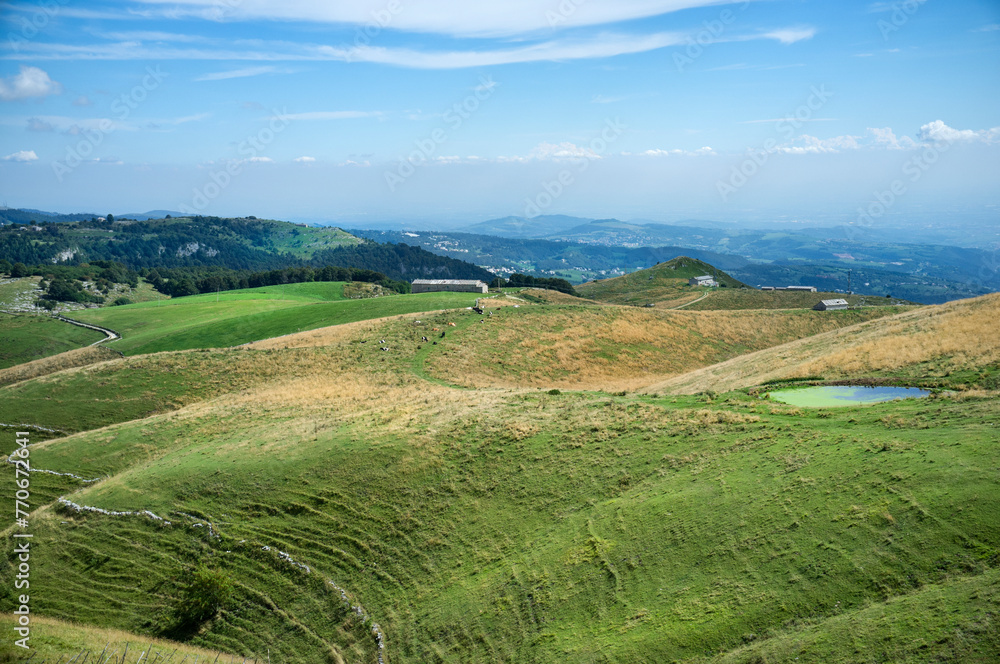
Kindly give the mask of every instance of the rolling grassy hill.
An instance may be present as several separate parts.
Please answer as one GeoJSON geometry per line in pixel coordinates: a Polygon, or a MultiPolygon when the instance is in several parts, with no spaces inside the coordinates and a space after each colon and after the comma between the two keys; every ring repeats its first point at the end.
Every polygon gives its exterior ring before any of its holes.
{"type": "Polygon", "coordinates": [[[33,315],[17,315],[0,312],[0,369],[4,369],[17,365],[75,349],[97,342],[106,337],[103,333],[73,325],[48,317],[33,315]]]}
{"type": "Polygon", "coordinates": [[[740,357],[653,385],[648,389],[684,393],[692,393],[709,390],[726,391],[762,384],[767,381],[818,376],[828,379],[839,379],[862,376],[893,377],[931,384],[971,384],[990,389],[1000,388],[1000,343],[993,329],[1000,312],[1000,294],[986,296],[918,309],[807,338],[740,357]]]}
{"type": "Polygon", "coordinates": [[[603,302],[634,305],[657,304],[668,307],[691,302],[705,293],[706,289],[687,285],[690,278],[703,275],[713,275],[720,284],[733,289],[745,288],[746,285],[705,262],[682,256],[646,269],[618,277],[590,282],[576,287],[577,292],[584,297],[603,302]]]}
{"type": "MultiPolygon", "coordinates": [[[[176,640],[278,663],[376,662],[372,620],[384,634],[386,662],[684,662],[758,664],[765,661],[882,662],[994,661],[1000,654],[998,575],[1000,539],[996,393],[974,392],[854,408],[802,410],[735,392],[720,397],[609,393],[615,378],[670,372],[888,311],[668,311],[513,301],[490,318],[463,310],[363,320],[228,349],[158,353],[76,368],[0,388],[0,421],[48,425],[73,435],[33,433],[32,467],[79,476],[32,473],[32,610],[45,616],[176,640]],[[232,592],[211,619],[181,621],[192,572],[201,564],[230,580],[232,592]],[[539,391],[525,386],[563,384],[565,367],[584,373],[590,391],[539,391]],[[79,512],[55,502],[61,495],[80,505],[131,512],[147,510],[160,517],[79,512]],[[348,609],[338,587],[362,615],[348,609]]],[[[980,353],[980,321],[995,320],[996,297],[949,308],[919,309],[811,339],[879,325],[898,334],[868,352],[871,363],[909,337],[931,357],[964,357],[965,371],[996,366],[992,340],[980,353]],[[932,345],[942,329],[958,332],[952,345],[932,345]]],[[[185,315],[179,306],[160,326],[206,326],[214,296],[202,296],[185,315]]],[[[355,304],[319,288],[275,312],[355,304]]],[[[9,609],[14,546],[8,530],[0,606],[9,609]]],[[[233,295],[254,307],[274,292],[233,295]]],[[[14,492],[12,468],[6,463],[2,490],[14,492]]],[[[172,344],[168,332],[141,343],[172,344]]]]}
{"type": "Polygon", "coordinates": [[[272,662],[374,661],[375,642],[326,581],[344,588],[384,630],[389,661],[756,662],[786,654],[807,661],[926,661],[962,657],[987,661],[998,653],[996,568],[1000,543],[995,486],[995,398],[949,398],[807,413],[734,393],[725,400],[576,393],[452,389],[422,380],[412,368],[420,349],[403,341],[412,319],[362,323],[325,346],[166,354],[141,360],[213,357],[219,373],[235,365],[259,381],[179,410],[41,443],[32,450],[33,466],[103,480],[86,485],[66,476],[32,475],[32,490],[40,504],[69,492],[72,502],[112,510],[148,510],[171,521],[170,526],[141,515],[119,518],[52,507],[32,514],[33,562],[40,571],[32,607],[44,615],[175,638],[252,657],[269,647],[272,662]],[[175,622],[185,577],[200,562],[234,580],[233,594],[214,618],[184,632],[175,622]],[[382,334],[391,350],[360,342],[382,334]],[[309,567],[309,572],[284,561],[278,550],[309,567]],[[290,368],[268,378],[267,366],[290,368]]]}
{"type": "Polygon", "coordinates": [[[343,295],[344,282],[308,282],[199,295],[168,300],[79,312],[73,316],[81,321],[113,329],[124,337],[110,346],[130,355],[162,351],[230,346],[315,328],[368,319],[424,311],[472,306],[477,295],[469,293],[432,293],[384,296],[375,298],[345,299],[343,295]]]}

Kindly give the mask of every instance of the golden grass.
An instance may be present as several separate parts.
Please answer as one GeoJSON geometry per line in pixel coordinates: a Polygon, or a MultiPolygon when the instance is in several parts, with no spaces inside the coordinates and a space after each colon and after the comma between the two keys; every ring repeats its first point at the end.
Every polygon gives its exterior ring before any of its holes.
{"type": "Polygon", "coordinates": [[[14,366],[0,371],[0,387],[69,369],[87,366],[110,360],[120,359],[116,352],[102,346],[91,346],[73,350],[14,366]]]}
{"type": "MultiPolygon", "coordinates": [[[[149,658],[155,659],[157,653],[161,653],[163,660],[176,650],[174,661],[180,661],[185,655],[190,663],[197,661],[212,663],[216,657],[221,664],[228,664],[234,657],[217,651],[200,648],[173,641],[143,636],[121,630],[88,626],[33,614],[31,618],[31,643],[35,661],[44,661],[50,657],[71,657],[80,653],[91,652],[90,661],[95,661],[107,645],[106,657],[117,651],[119,660],[128,644],[128,663],[137,662],[145,651],[150,650],[149,658]]],[[[243,661],[240,657],[234,661],[243,661]]],[[[148,661],[143,656],[142,661],[148,661]]]]}
{"type": "MultiPolygon", "coordinates": [[[[467,387],[554,387],[576,389],[632,390],[741,354],[833,329],[846,324],[844,317],[822,316],[820,312],[720,311],[696,312],[613,306],[599,307],[540,307],[471,326],[447,345],[448,351],[433,354],[426,365],[433,376],[467,387]]],[[[874,309],[858,315],[883,316],[886,312],[874,309]]]]}
{"type": "Polygon", "coordinates": [[[693,393],[710,390],[722,392],[760,384],[769,380],[817,375],[833,378],[884,371],[891,371],[926,362],[938,362],[951,369],[973,368],[1000,361],[1000,335],[996,335],[996,322],[1000,316],[1000,293],[917,309],[882,319],[863,323],[792,342],[733,359],[649,386],[650,392],[693,393]]]}

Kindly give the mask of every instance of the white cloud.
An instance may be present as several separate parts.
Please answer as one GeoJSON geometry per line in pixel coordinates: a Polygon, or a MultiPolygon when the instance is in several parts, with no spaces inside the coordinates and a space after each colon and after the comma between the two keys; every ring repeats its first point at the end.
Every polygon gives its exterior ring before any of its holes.
{"type": "Polygon", "coordinates": [[[33,150],[27,151],[22,150],[3,157],[3,161],[26,162],[34,161],[38,160],[38,156],[33,150]]]}
{"type": "Polygon", "coordinates": [[[72,102],[74,106],[83,107],[92,106],[93,102],[85,95],[81,95],[72,102]]]}
{"type": "Polygon", "coordinates": [[[974,30],[974,32],[992,32],[1000,30],[1000,24],[989,24],[974,30]]]}
{"type": "Polygon", "coordinates": [[[464,3],[458,8],[453,0],[407,0],[394,5],[400,9],[392,12],[392,5],[384,0],[353,0],[349,2],[330,2],[326,0],[246,0],[222,3],[217,0],[141,0],[149,6],[157,6],[162,14],[176,17],[191,16],[208,20],[288,20],[365,25],[373,24],[381,28],[467,37],[501,37],[557,29],[602,25],[655,16],[695,7],[725,4],[725,0],[569,0],[562,3],[533,0],[505,0],[501,2],[464,3]]]}
{"type": "Polygon", "coordinates": [[[796,28],[792,29],[781,29],[768,32],[761,35],[765,38],[775,39],[784,44],[791,44],[803,40],[812,38],[816,33],[815,28],[796,28]]]}
{"type": "Polygon", "coordinates": [[[897,137],[890,127],[883,128],[867,128],[863,135],[844,135],[824,138],[808,135],[802,135],[791,142],[777,147],[775,151],[788,154],[807,154],[834,153],[866,149],[891,150],[913,149],[918,144],[908,136],[897,137]]]}
{"type": "MultiPolygon", "coordinates": [[[[408,48],[380,47],[343,43],[335,45],[269,41],[237,42],[224,46],[217,44],[197,48],[143,44],[139,42],[122,42],[84,45],[30,42],[21,48],[37,60],[180,60],[184,59],[246,61],[324,61],[363,62],[418,69],[454,69],[518,63],[606,58],[622,55],[642,53],[673,46],[689,45],[695,37],[691,32],[662,32],[649,34],[604,33],[582,37],[527,42],[522,40],[515,46],[466,50],[434,51],[408,48]]],[[[816,31],[811,28],[794,28],[714,39],[715,43],[775,39],[787,44],[812,36],[816,31]]],[[[212,80],[269,73],[288,73],[292,70],[269,69],[267,65],[203,75],[200,80],[212,80]]]]}
{"type": "Polygon", "coordinates": [[[315,157],[307,156],[301,156],[294,159],[293,162],[304,163],[311,163],[316,161],[315,157]]]}
{"type": "Polygon", "coordinates": [[[920,127],[918,134],[919,138],[924,141],[947,142],[980,142],[990,144],[1000,141],[1000,127],[983,130],[958,130],[946,125],[942,120],[936,120],[920,127]]]}
{"type": "Polygon", "coordinates": [[[361,46],[348,48],[328,46],[319,47],[318,52],[330,59],[354,62],[366,62],[422,69],[451,69],[543,61],[589,59],[639,53],[687,43],[687,37],[679,33],[658,33],[644,36],[628,35],[603,35],[594,39],[580,40],[556,40],[505,49],[437,52],[425,52],[408,49],[361,46]]]}
{"type": "Polygon", "coordinates": [[[34,67],[22,65],[18,74],[4,79],[0,79],[0,100],[7,101],[18,100],[36,97],[42,97],[60,93],[62,89],[60,84],[51,80],[49,76],[44,70],[34,67]]]}
{"type": "Polygon", "coordinates": [[[293,70],[280,68],[273,66],[259,66],[233,70],[209,73],[205,74],[194,79],[196,81],[216,81],[229,79],[251,77],[266,74],[283,74],[292,73],[293,70]]]}
{"type": "Polygon", "coordinates": [[[638,156],[655,157],[680,156],[690,156],[709,155],[716,154],[712,147],[705,146],[704,147],[691,151],[679,149],[650,149],[637,154],[638,156]]]}
{"type": "Polygon", "coordinates": [[[910,137],[906,136],[898,138],[890,127],[883,128],[867,128],[868,135],[872,137],[876,146],[882,147],[895,150],[902,149],[909,149],[915,147],[916,143],[910,137]]]}
{"type": "Polygon", "coordinates": [[[571,142],[562,142],[557,144],[542,142],[528,153],[528,159],[553,160],[557,160],[581,158],[597,159],[601,156],[592,149],[579,146],[571,142]]]}

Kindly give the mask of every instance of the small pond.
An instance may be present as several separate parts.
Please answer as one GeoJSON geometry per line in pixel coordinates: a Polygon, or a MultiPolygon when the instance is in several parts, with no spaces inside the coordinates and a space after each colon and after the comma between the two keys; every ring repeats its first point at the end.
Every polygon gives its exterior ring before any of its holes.
{"type": "Polygon", "coordinates": [[[831,386],[815,386],[810,387],[783,389],[769,393],[772,399],[791,405],[803,407],[827,407],[861,405],[906,398],[925,397],[929,395],[930,391],[918,388],[907,387],[831,386]]]}

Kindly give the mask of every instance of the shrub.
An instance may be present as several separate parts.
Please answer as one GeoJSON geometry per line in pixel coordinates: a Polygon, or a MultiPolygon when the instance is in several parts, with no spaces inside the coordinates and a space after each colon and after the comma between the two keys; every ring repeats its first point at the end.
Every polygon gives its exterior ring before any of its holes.
{"type": "Polygon", "coordinates": [[[220,572],[209,569],[200,565],[191,576],[191,581],[184,590],[175,612],[182,623],[200,623],[214,616],[225,603],[231,594],[231,581],[220,572]]]}
{"type": "Polygon", "coordinates": [[[124,305],[133,304],[131,300],[126,297],[117,297],[111,304],[111,306],[120,306],[124,305]]]}

